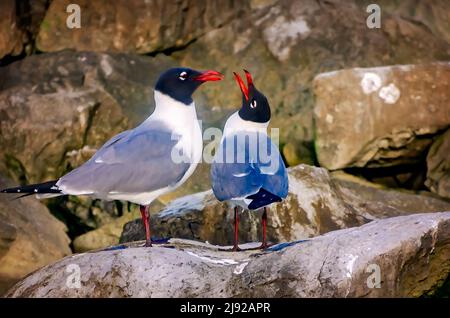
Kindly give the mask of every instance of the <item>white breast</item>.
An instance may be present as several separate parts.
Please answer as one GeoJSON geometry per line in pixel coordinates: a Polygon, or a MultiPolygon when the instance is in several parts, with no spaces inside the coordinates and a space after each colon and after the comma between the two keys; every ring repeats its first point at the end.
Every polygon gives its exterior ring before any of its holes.
{"type": "Polygon", "coordinates": [[[245,131],[258,132],[266,134],[267,132],[267,128],[269,123],[258,123],[244,120],[239,116],[238,112],[234,112],[228,119],[225,124],[223,136],[224,136],[241,131],[245,131]]]}

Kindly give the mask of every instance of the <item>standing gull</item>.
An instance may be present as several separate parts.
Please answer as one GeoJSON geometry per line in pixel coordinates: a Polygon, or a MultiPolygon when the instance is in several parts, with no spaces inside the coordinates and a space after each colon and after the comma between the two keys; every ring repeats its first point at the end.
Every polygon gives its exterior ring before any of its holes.
{"type": "Polygon", "coordinates": [[[155,110],[146,120],[137,127],[123,132],[111,138],[85,163],[57,180],[38,184],[6,189],[0,191],[6,193],[15,193],[36,194],[39,199],[62,195],[83,195],[106,200],[124,200],[139,204],[146,235],[146,246],[151,246],[149,219],[149,204],[158,197],[175,189],[181,185],[191,176],[202,156],[202,135],[192,95],[203,82],[221,80],[223,75],[215,71],[201,72],[187,68],[172,68],[160,75],[154,90],[155,110]]]}
{"type": "Polygon", "coordinates": [[[225,124],[223,136],[211,168],[211,180],[213,192],[219,201],[229,201],[234,207],[234,251],[239,250],[238,243],[238,228],[239,222],[238,207],[251,210],[263,208],[262,222],[263,230],[263,238],[261,248],[265,249],[267,245],[266,233],[267,219],[267,206],[273,203],[282,201],[288,195],[288,178],[286,169],[278,149],[267,135],[267,129],[271,116],[269,103],[266,97],[256,89],[250,73],[246,70],[247,87],[238,74],[234,73],[237,82],[242,92],[242,104],[241,109],[230,116],[225,124]]]}

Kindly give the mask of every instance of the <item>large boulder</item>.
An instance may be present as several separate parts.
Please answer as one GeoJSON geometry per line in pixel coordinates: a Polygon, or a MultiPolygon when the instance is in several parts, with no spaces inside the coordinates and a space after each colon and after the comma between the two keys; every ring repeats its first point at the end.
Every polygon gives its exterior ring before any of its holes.
{"type": "MultiPolygon", "coordinates": [[[[280,0],[278,1],[252,1],[252,7],[250,11],[221,28],[210,31],[183,50],[171,54],[187,66],[217,68],[227,74],[244,68],[252,72],[256,85],[269,99],[273,114],[270,127],[280,128],[280,143],[284,155],[290,165],[311,162],[314,158],[313,141],[314,137],[313,122],[313,107],[314,103],[313,78],[319,73],[354,67],[370,67],[397,64],[412,64],[450,59],[450,46],[440,33],[434,33],[421,21],[420,17],[411,18],[409,13],[412,8],[404,6],[382,6],[382,29],[368,29],[365,22],[369,14],[365,8],[374,1],[350,1],[338,0],[322,2],[312,0],[300,1],[280,0]]],[[[219,86],[209,85],[200,92],[213,113],[237,110],[241,103],[241,95],[235,82],[231,80],[222,82],[219,86]]],[[[439,12],[441,5],[431,0],[425,5],[431,10],[439,12]]],[[[446,24],[430,14],[427,19],[436,26],[442,27],[446,24]]]]}
{"type": "Polygon", "coordinates": [[[450,199],[450,128],[445,133],[438,137],[431,146],[427,155],[427,179],[425,183],[429,189],[443,197],[450,199]]]}
{"type": "Polygon", "coordinates": [[[333,232],[305,241],[277,245],[264,252],[249,250],[241,252],[226,252],[213,245],[176,239],[170,241],[168,245],[146,248],[126,245],[107,250],[70,256],[55,264],[47,266],[29,276],[17,284],[7,293],[7,297],[203,297],[264,297],[268,298],[279,297],[418,297],[438,293],[450,272],[450,212],[422,214],[378,220],[362,226],[333,232]]]}
{"type": "Polygon", "coordinates": [[[68,6],[74,2],[69,0],[52,1],[40,29],[37,40],[37,46],[41,51],[50,52],[69,48],[84,51],[108,51],[146,53],[182,48],[209,30],[222,26],[240,14],[242,10],[248,7],[247,1],[217,1],[213,0],[201,1],[192,0],[174,1],[158,1],[122,0],[113,2],[80,0],[75,3],[80,6],[81,28],[68,28],[67,21],[72,24],[73,20],[72,14],[67,12],[68,6]]]}
{"type": "MultiPolygon", "coordinates": [[[[292,241],[312,237],[334,230],[356,226],[378,219],[414,213],[444,211],[450,210],[450,203],[428,195],[417,195],[410,192],[404,192],[386,189],[355,177],[349,177],[341,174],[331,175],[326,169],[303,165],[289,169],[289,195],[282,203],[271,205],[268,210],[268,239],[274,242],[292,241]]],[[[180,198],[170,203],[159,213],[151,218],[151,229],[154,236],[160,238],[174,237],[206,241],[215,244],[231,244],[233,240],[233,212],[227,204],[218,202],[210,190],[180,198]]],[[[241,214],[239,236],[240,242],[256,241],[261,238],[261,211],[255,212],[246,211],[241,214]]],[[[120,242],[126,242],[145,239],[145,232],[140,218],[126,224],[120,242]]]]}
{"type": "Polygon", "coordinates": [[[421,160],[431,144],[434,136],[450,125],[450,63],[439,63],[368,68],[356,68],[321,74],[316,77],[314,82],[316,99],[314,110],[316,133],[315,147],[319,164],[329,169],[338,169],[348,167],[381,167],[412,164],[421,160]]]}
{"type": "MultiPolygon", "coordinates": [[[[12,200],[17,195],[0,194],[0,295],[4,293],[10,286],[29,273],[72,253],[69,246],[70,241],[66,233],[67,229],[65,225],[50,214],[49,210],[45,206],[35,199],[30,197],[19,200],[12,200]]],[[[12,185],[11,180],[6,179],[0,175],[0,189],[12,185]]]]}

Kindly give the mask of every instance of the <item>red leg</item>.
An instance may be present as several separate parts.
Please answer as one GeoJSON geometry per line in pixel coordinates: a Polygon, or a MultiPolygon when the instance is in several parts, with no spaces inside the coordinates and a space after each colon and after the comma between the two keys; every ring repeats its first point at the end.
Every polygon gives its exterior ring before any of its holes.
{"type": "Polygon", "coordinates": [[[149,218],[150,218],[149,211],[149,206],[140,206],[140,210],[143,223],[145,228],[146,238],[146,242],[144,246],[147,247],[153,246],[152,245],[150,233],[150,229],[149,218]]]}
{"type": "Polygon", "coordinates": [[[267,219],[267,212],[266,207],[264,207],[264,211],[262,215],[262,219],[263,235],[263,239],[261,247],[261,249],[266,249],[268,247],[266,237],[267,219]]]}
{"type": "Polygon", "coordinates": [[[239,218],[238,211],[238,207],[235,207],[234,210],[234,242],[233,251],[240,251],[240,249],[238,245],[238,240],[239,242],[238,236],[239,218]]]}

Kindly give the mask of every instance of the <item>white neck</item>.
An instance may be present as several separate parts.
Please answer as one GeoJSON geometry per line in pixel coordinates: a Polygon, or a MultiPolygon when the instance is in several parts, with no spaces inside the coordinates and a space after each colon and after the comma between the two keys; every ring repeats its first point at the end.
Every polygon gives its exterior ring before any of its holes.
{"type": "Polygon", "coordinates": [[[238,112],[234,112],[228,119],[225,125],[223,136],[239,131],[244,131],[259,132],[267,134],[267,128],[270,122],[264,123],[258,123],[244,120],[239,116],[238,112]]]}
{"type": "Polygon", "coordinates": [[[184,119],[188,120],[197,119],[197,116],[194,102],[188,105],[178,101],[167,95],[155,90],[154,93],[155,105],[155,109],[154,111],[147,120],[152,119],[152,120],[157,119],[164,121],[177,121],[177,119],[184,119]]]}

